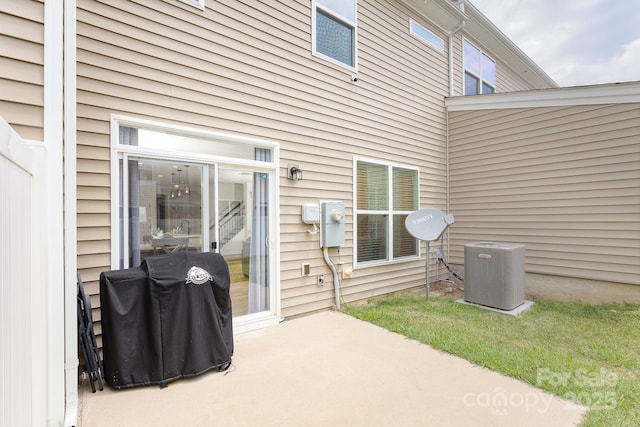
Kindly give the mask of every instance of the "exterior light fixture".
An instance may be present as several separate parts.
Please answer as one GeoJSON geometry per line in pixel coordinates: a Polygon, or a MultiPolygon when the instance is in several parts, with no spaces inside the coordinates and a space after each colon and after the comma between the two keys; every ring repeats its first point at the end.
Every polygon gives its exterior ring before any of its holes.
{"type": "Polygon", "coordinates": [[[287,167],[287,177],[295,181],[298,181],[302,180],[302,171],[297,164],[289,164],[287,167]]]}

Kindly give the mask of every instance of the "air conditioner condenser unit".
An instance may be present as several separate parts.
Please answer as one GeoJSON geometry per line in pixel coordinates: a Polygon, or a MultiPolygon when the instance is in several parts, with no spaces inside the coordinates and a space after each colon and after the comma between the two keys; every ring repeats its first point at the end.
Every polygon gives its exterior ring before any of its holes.
{"type": "Polygon", "coordinates": [[[512,310],[525,302],[525,246],[521,244],[485,242],[477,242],[464,245],[464,254],[465,258],[464,267],[465,274],[464,301],[471,303],[478,304],[503,310],[512,310]]]}

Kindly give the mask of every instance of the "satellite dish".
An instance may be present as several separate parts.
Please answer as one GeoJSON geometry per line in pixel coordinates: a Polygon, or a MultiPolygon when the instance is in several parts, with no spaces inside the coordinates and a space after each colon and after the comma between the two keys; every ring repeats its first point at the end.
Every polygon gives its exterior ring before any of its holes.
{"type": "Polygon", "coordinates": [[[438,240],[449,226],[454,223],[454,217],[450,214],[448,215],[439,210],[431,208],[417,210],[406,217],[405,226],[408,232],[414,237],[420,240],[431,241],[438,240]]]}
{"type": "Polygon", "coordinates": [[[426,266],[425,270],[426,276],[426,284],[427,300],[429,300],[430,290],[429,242],[437,240],[441,237],[448,226],[454,223],[454,218],[452,214],[445,214],[439,210],[431,208],[417,210],[406,217],[405,222],[405,227],[410,234],[417,239],[426,241],[426,266]]]}

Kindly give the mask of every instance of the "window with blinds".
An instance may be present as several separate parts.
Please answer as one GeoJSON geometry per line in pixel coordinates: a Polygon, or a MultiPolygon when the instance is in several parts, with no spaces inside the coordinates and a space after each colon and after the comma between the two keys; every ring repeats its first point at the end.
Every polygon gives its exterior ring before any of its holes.
{"type": "Polygon", "coordinates": [[[356,264],[361,264],[387,262],[418,255],[418,242],[406,230],[404,224],[406,217],[412,212],[418,209],[418,168],[403,167],[381,163],[362,160],[356,160],[356,208],[354,226],[354,233],[356,237],[356,264]]]}

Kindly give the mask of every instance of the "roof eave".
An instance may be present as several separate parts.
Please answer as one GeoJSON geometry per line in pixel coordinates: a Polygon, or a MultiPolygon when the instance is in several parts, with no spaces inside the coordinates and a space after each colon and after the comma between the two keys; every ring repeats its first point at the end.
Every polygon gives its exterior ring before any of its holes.
{"type": "Polygon", "coordinates": [[[451,0],[402,0],[408,5],[446,33],[450,34],[464,25],[464,32],[479,42],[493,55],[510,68],[535,89],[560,87],[545,71],[533,61],[472,4],[465,0],[462,7],[455,6],[451,0]]]}
{"type": "Polygon", "coordinates": [[[449,0],[404,0],[402,1],[422,15],[426,19],[431,22],[446,33],[450,33],[464,22],[466,16],[461,9],[457,7],[449,0]]]}

